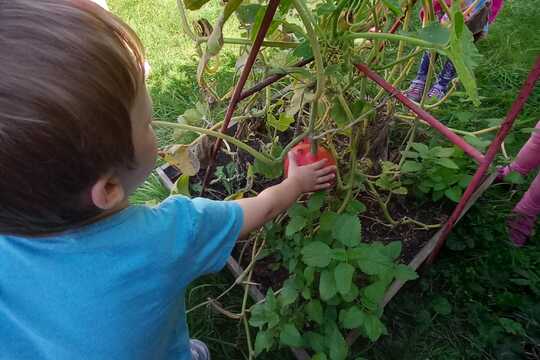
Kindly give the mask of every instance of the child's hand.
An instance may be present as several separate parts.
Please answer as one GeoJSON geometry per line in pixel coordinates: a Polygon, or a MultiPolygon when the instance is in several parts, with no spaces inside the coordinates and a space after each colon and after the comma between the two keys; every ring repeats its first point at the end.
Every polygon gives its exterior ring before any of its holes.
{"type": "Polygon", "coordinates": [[[308,192],[312,192],[329,188],[333,186],[335,177],[336,165],[326,166],[327,160],[325,159],[319,161],[308,165],[298,166],[293,151],[288,153],[289,164],[287,180],[292,182],[297,185],[300,191],[304,193],[308,192]]]}

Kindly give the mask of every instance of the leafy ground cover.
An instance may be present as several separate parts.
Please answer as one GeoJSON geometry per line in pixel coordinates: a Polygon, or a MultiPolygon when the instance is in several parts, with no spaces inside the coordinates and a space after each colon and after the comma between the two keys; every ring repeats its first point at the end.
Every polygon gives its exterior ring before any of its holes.
{"type": "MultiPolygon", "coordinates": [[[[526,186],[519,185],[509,191],[502,186],[495,186],[463,221],[449,241],[448,248],[439,262],[424,273],[422,279],[402,291],[385,312],[384,318],[390,333],[374,345],[358,343],[352,352],[359,357],[387,359],[460,358],[533,358],[537,355],[539,313],[535,305],[538,301],[538,246],[534,243],[524,249],[516,250],[507,245],[503,227],[504,216],[526,186]]],[[[539,34],[532,32],[540,11],[530,2],[513,2],[508,4],[486,40],[478,45],[484,57],[477,71],[483,107],[474,108],[462,97],[457,96],[436,113],[451,127],[471,130],[487,126],[504,115],[540,47],[539,34]]],[[[195,79],[196,61],[192,47],[180,33],[175,1],[148,2],[111,0],[112,9],[134,26],[147,46],[148,54],[153,70],[149,83],[158,119],[172,121],[197,101],[199,92],[195,79]]],[[[190,313],[189,319],[192,336],[207,340],[218,359],[241,359],[244,347],[243,328],[238,324],[204,307],[190,313]]],[[[188,292],[188,308],[222,292],[232,281],[226,272],[198,281],[188,292]]],[[[513,155],[538,117],[538,91],[520,118],[517,130],[507,142],[508,152],[513,155]]],[[[151,178],[134,197],[134,201],[158,200],[168,195],[155,178],[151,178]]],[[[216,82],[225,90],[232,84],[234,62],[234,47],[230,51],[216,82]]],[[[238,312],[242,294],[234,291],[231,296],[223,299],[222,308],[238,312]]],[[[170,131],[160,131],[162,145],[170,141],[170,131]]],[[[290,357],[289,351],[268,354],[267,358],[290,357]]],[[[218,14],[218,5],[207,8],[210,16],[218,14]]]]}

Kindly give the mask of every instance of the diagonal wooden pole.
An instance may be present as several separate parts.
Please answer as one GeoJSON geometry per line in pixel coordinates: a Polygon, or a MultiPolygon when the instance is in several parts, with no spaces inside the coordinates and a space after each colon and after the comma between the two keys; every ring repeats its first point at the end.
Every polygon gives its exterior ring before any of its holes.
{"type": "MultiPolygon", "coordinates": [[[[236,85],[232,96],[228,106],[221,131],[224,134],[227,130],[232,117],[241,98],[242,91],[245,85],[252,68],[258,55],[264,39],[268,31],[276,11],[280,3],[280,0],[270,0],[255,40],[250,51],[240,77],[236,85]]],[[[215,159],[221,146],[221,139],[216,139],[211,155],[208,168],[207,167],[202,186],[201,195],[204,193],[214,168],[215,159]]]]}
{"type": "Polygon", "coordinates": [[[500,149],[502,143],[510,131],[517,117],[523,108],[528,98],[533,91],[536,83],[540,77],[540,57],[538,57],[533,67],[520,91],[518,96],[512,105],[495,138],[490,145],[484,159],[480,164],[471,181],[465,191],[460,201],[454,210],[442,231],[442,233],[433,251],[427,261],[428,264],[433,263],[437,257],[449,234],[462,213],[469,200],[484,177],[500,149]]]}

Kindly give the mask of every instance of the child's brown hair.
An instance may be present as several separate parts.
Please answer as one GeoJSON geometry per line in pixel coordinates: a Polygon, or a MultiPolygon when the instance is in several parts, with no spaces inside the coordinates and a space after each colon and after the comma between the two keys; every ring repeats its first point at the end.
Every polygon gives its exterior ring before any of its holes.
{"type": "Polygon", "coordinates": [[[113,170],[133,166],[135,161],[130,118],[130,111],[138,90],[144,81],[144,72],[142,47],[136,35],[119,19],[87,0],[0,0],[0,234],[38,235],[70,229],[95,217],[100,212],[91,202],[90,189],[99,177],[113,170]]]}

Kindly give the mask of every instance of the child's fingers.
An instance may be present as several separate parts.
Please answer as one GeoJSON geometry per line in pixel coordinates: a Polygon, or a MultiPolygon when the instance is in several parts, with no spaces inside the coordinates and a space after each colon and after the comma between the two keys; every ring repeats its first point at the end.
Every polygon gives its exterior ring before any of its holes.
{"type": "Polygon", "coordinates": [[[289,164],[289,168],[291,167],[295,167],[297,166],[296,159],[294,152],[295,151],[289,151],[287,155],[288,156],[289,164]]]}
{"type": "Polygon", "coordinates": [[[316,171],[316,175],[319,176],[323,176],[331,173],[335,173],[337,169],[335,165],[330,165],[332,166],[327,166],[321,169],[316,171]]]}
{"type": "Polygon", "coordinates": [[[320,169],[324,168],[325,164],[327,163],[327,159],[323,159],[309,165],[312,169],[316,170],[320,170],[320,169]]]}
{"type": "Polygon", "coordinates": [[[335,175],[333,173],[325,176],[319,177],[317,178],[317,182],[318,184],[325,183],[329,182],[335,178],[335,175]]]}
{"type": "Polygon", "coordinates": [[[322,183],[324,184],[319,184],[315,185],[315,189],[316,191],[318,190],[322,190],[330,188],[333,185],[330,183],[322,183]]]}

